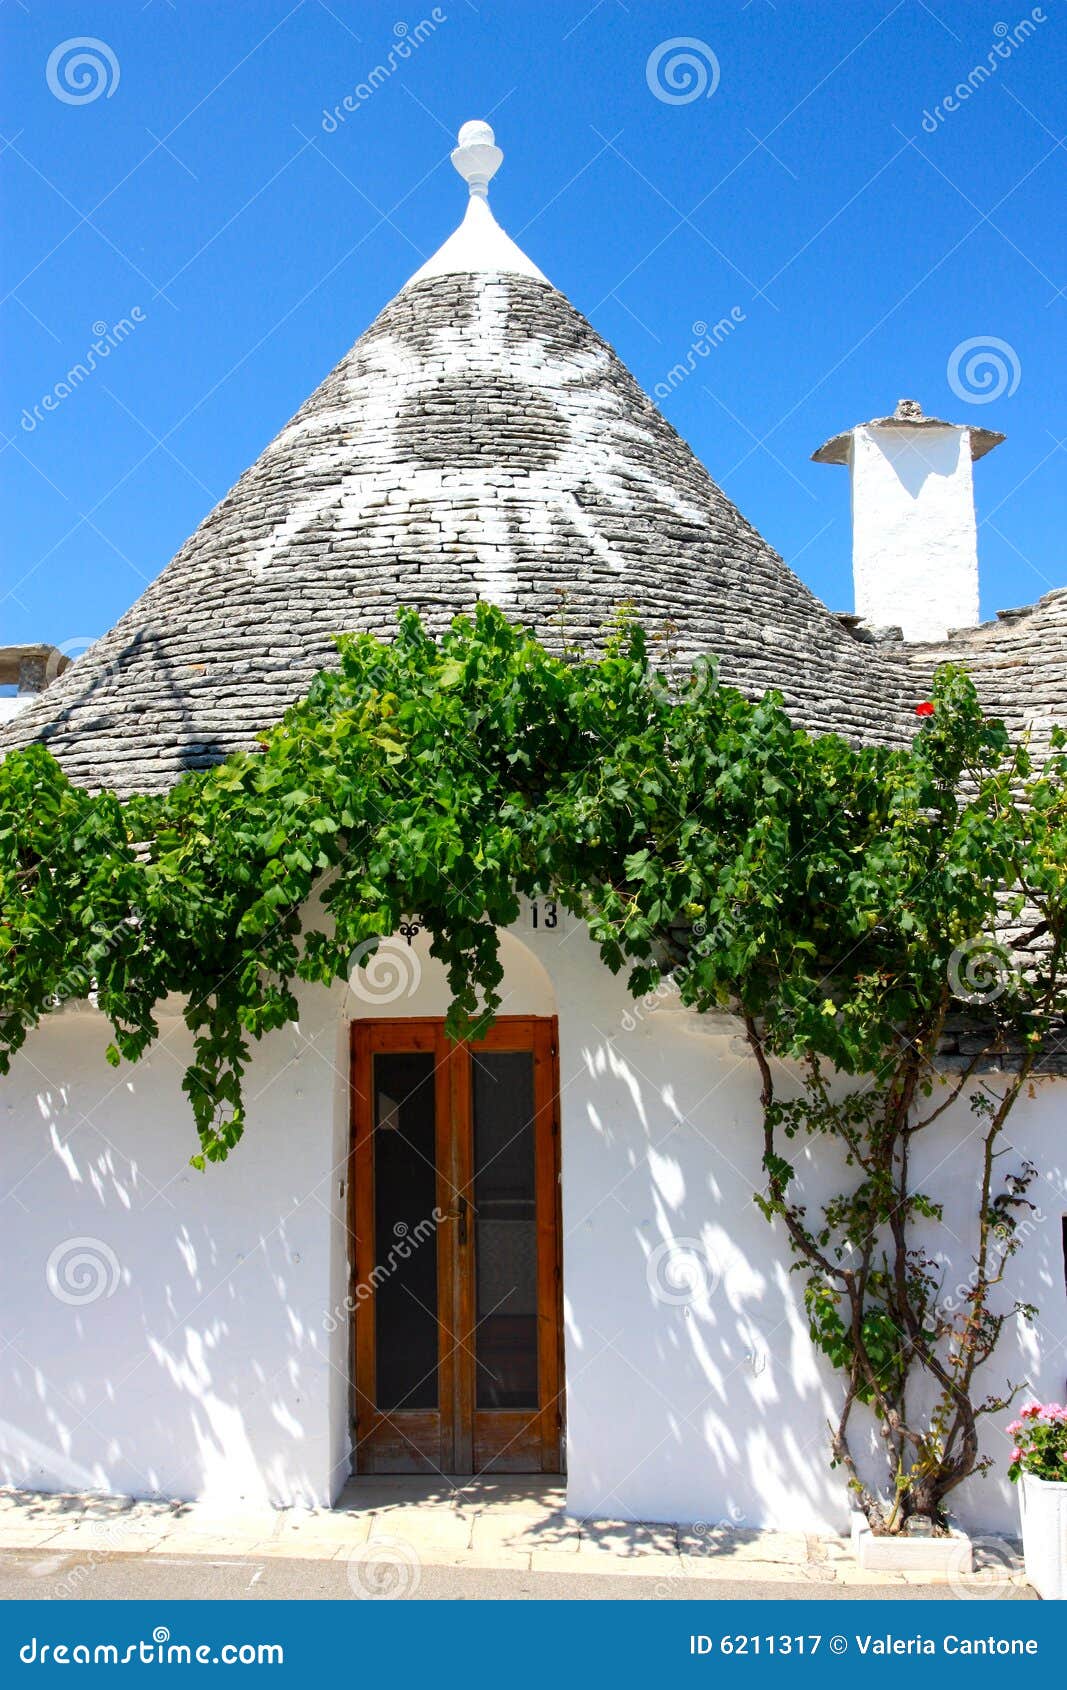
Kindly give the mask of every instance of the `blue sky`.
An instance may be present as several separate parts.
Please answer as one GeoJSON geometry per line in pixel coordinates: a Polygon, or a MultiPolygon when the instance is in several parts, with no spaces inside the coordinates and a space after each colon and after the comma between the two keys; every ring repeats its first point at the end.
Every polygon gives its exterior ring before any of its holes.
{"type": "Polygon", "coordinates": [[[1008,441],[976,466],[984,615],[1064,585],[1066,268],[1063,247],[1067,14],[1062,0],[1036,7],[929,0],[664,5],[602,0],[353,3],[349,0],[8,1],[0,12],[4,73],[3,440],[4,556],[0,642],[46,639],[75,652],[113,623],[462,214],[465,191],[446,161],[459,122],[488,115],[507,156],[491,192],[497,218],[617,350],[649,392],[690,349],[696,325],[734,314],[735,329],[662,406],[729,495],[820,596],[838,610],[852,605],[847,473],[808,461],[825,437],[915,396],[929,413],[1004,430],[1008,441]],[[680,36],[695,40],[710,94],[672,104],[654,93],[656,49],[680,36]],[[418,47],[339,125],[322,122],[405,34],[436,15],[418,47]],[[89,377],[60,399],[55,390],[101,329],[131,323],[89,377]],[[64,42],[91,36],[103,80],[66,84],[64,42]],[[988,386],[971,394],[956,348],[993,339],[996,364],[979,366],[988,386]],[[977,64],[995,67],[953,111],[943,101],[977,64]],[[1017,23],[1039,18],[1014,45],[1017,23]]]}

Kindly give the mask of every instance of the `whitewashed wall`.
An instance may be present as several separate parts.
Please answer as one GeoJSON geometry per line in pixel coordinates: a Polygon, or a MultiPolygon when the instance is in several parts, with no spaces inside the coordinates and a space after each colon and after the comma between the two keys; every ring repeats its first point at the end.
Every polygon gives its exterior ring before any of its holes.
{"type": "MultiPolygon", "coordinates": [[[[563,1180],[570,1498],[577,1512],[816,1530],[843,1528],[847,1507],[843,1476],[829,1472],[827,1424],[839,1399],[834,1373],[813,1350],[802,1305],[802,1276],[792,1274],[780,1226],[772,1231],[752,1200],[760,1177],[761,1135],[757,1077],[743,1041],[723,1023],[687,1014],[668,993],[652,1008],[632,1004],[620,982],[592,966],[584,936],[573,936],[558,974],[563,1096],[563,1180]]],[[[1038,1086],[1014,1111],[1004,1172],[1029,1157],[1040,1169],[1026,1246],[1010,1265],[1004,1295],[1040,1305],[1038,1323],[1013,1322],[982,1382],[983,1395],[1011,1379],[1030,1380],[1038,1394],[1064,1401],[1067,1370],[1067,1312],[1060,1222],[1067,1209],[1067,1081],[1038,1086]]],[[[915,1158],[916,1176],[942,1201],[955,1259],[946,1266],[945,1287],[957,1306],[971,1266],[979,1172],[972,1113],[963,1102],[943,1117],[915,1158]]],[[[975,1530],[1017,1529],[1017,1502],[1005,1477],[1005,1415],[987,1425],[984,1444],[997,1463],[996,1472],[957,1491],[957,1512],[975,1530]]],[[[813,1155],[798,1144],[793,1158],[812,1208],[833,1186],[821,1144],[813,1155]]]]}
{"type": "Polygon", "coordinates": [[[975,626],[979,620],[977,541],[970,432],[960,427],[927,428],[858,427],[853,431],[850,470],[852,497],[855,604],[858,615],[877,625],[900,625],[907,641],[943,640],[950,629],[975,626]]]}
{"type": "Polygon", "coordinates": [[[161,1040],[143,1064],[114,1071],[104,1061],[107,1028],[96,1015],[66,1009],[32,1037],[0,1092],[3,1127],[2,1236],[4,1300],[0,1316],[0,1480],[10,1484],[48,1489],[88,1488],[224,1500],[327,1500],[345,1381],[334,1370],[320,1315],[337,1281],[336,1167],[344,1158],[341,1069],[331,1027],[311,1041],[289,1028],[260,1047],[250,1078],[253,1122],[246,1141],[230,1162],[199,1175],[186,1164],[197,1143],[180,1081],[191,1043],[181,1022],[163,1023],[161,1040]]]}
{"type": "MultiPolygon", "coordinates": [[[[348,1475],[348,1353],[344,1307],[347,1022],[356,1015],[443,1014],[448,993],[420,935],[412,951],[395,940],[356,989],[305,993],[300,1025],[265,1039],[249,1071],[250,1124],[230,1162],[198,1175],[185,1165],[195,1142],[180,1082],[188,1035],[174,1021],[143,1065],[112,1071],[103,1060],[106,1030],[89,1010],[66,1010],[32,1036],[0,1093],[4,1296],[0,1330],[0,1482],[35,1488],[93,1488],[250,1502],[330,1502],[348,1475]],[[80,1303],[77,1278],[63,1281],[65,1241],[93,1239],[105,1293],[80,1303]]],[[[808,1340],[798,1278],[751,1198],[759,1179],[758,1091],[750,1059],[728,1026],[683,1013],[669,993],[653,1008],[635,1005],[564,916],[555,930],[532,926],[529,911],[505,945],[505,1013],[560,1014],[569,1496],[576,1512],[814,1529],[843,1526],[844,1485],[826,1466],[826,1425],[837,1387],[808,1340]]],[[[1060,1082],[1019,1105],[1010,1137],[1041,1169],[1032,1236],[1016,1261],[1014,1289],[1042,1307],[1038,1324],[1013,1326],[990,1388],[1008,1371],[1050,1397],[1064,1396],[1067,1326],[1060,1227],[1067,1204],[1066,1083],[1060,1082]]],[[[928,1146],[931,1182],[960,1241],[947,1286],[967,1278],[977,1166],[968,1110],[942,1120],[928,1146]]],[[[999,1473],[961,1494],[961,1517],[978,1530],[1013,1525],[1015,1500],[999,1473]]],[[[988,1439],[1002,1474],[1005,1441],[994,1428],[988,1439]]],[[[807,1165],[812,1199],[826,1186],[807,1165]]]]}

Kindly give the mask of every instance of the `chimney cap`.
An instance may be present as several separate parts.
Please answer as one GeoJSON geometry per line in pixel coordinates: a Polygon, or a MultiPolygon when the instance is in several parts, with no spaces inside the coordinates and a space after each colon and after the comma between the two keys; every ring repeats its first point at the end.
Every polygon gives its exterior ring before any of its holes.
{"type": "Polygon", "coordinates": [[[70,666],[72,659],[59,648],[47,643],[40,643],[0,646],[0,685],[16,685],[21,693],[42,691],[70,666]]]}
{"type": "Polygon", "coordinates": [[[900,398],[893,415],[871,419],[829,439],[812,454],[812,461],[824,463],[849,464],[851,439],[857,428],[932,429],[952,428],[968,432],[972,459],[977,460],[998,445],[1006,438],[1003,433],[967,424],[954,424],[938,418],[924,415],[921,405],[916,399],[900,398]]]}

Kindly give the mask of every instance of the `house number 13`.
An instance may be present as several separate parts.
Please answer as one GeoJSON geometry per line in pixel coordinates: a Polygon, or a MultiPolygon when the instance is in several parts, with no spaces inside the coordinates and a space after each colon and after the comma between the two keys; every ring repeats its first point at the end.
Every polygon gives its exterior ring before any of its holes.
{"type": "Polygon", "coordinates": [[[546,898],[541,905],[538,901],[532,901],[530,906],[531,912],[531,924],[535,929],[541,926],[550,930],[556,928],[558,924],[557,901],[546,898]]]}

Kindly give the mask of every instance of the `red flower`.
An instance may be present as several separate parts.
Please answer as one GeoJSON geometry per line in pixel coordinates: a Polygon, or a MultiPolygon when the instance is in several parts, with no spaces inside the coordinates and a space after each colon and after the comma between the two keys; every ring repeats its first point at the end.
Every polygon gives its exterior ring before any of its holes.
{"type": "Polygon", "coordinates": [[[916,706],[915,710],[915,714],[923,719],[932,716],[935,712],[935,707],[933,703],[929,701],[925,701],[916,706]]]}

